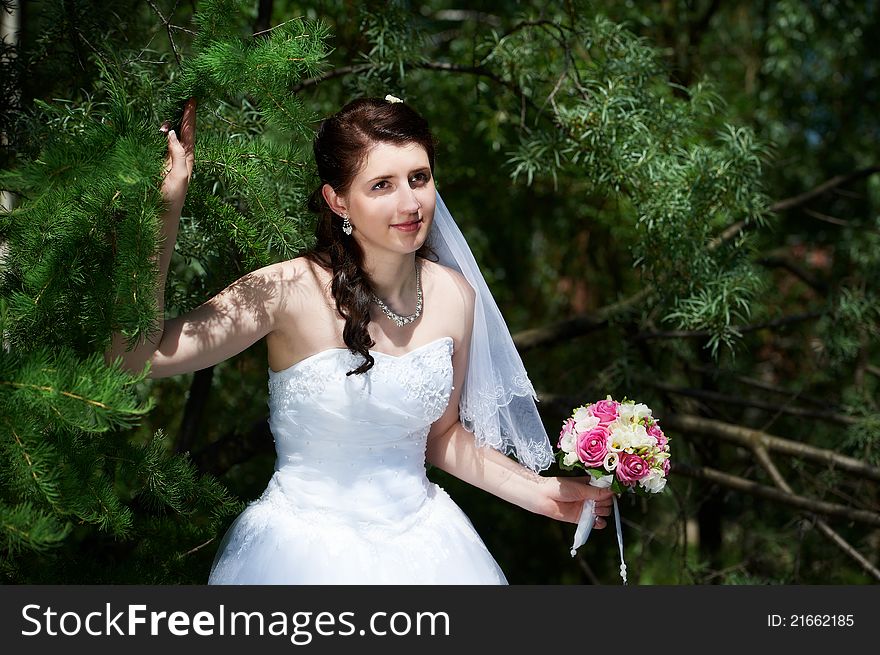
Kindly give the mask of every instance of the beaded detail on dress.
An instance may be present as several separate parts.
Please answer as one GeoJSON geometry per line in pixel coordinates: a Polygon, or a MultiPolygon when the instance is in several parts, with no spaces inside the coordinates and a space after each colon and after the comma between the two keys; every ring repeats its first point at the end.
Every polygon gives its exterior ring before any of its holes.
{"type": "Polygon", "coordinates": [[[342,385],[352,378],[372,378],[383,385],[391,383],[400,388],[407,400],[415,400],[424,407],[425,415],[432,417],[429,422],[438,419],[447,405],[453,370],[451,359],[454,343],[452,337],[443,336],[399,356],[371,350],[375,360],[374,366],[363,375],[346,376],[346,372],[360,365],[362,356],[347,349],[333,348],[318,352],[285,369],[276,372],[269,369],[269,397],[268,404],[271,412],[283,411],[323,393],[329,386],[342,385]],[[450,387],[436,384],[438,372],[441,378],[450,380],[450,387]]]}

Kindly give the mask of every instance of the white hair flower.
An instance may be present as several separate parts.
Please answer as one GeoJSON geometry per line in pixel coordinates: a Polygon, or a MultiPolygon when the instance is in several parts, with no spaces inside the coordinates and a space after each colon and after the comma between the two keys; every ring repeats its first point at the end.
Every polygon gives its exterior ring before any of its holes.
{"type": "Polygon", "coordinates": [[[396,103],[400,103],[403,102],[401,99],[389,94],[385,96],[385,100],[392,104],[396,103]]]}

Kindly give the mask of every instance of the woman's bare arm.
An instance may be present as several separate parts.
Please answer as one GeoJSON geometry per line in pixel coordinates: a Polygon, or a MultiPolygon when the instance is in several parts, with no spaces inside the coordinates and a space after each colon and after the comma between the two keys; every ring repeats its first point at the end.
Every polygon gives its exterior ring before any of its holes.
{"type": "Polygon", "coordinates": [[[481,447],[476,444],[474,435],[461,424],[458,410],[468,359],[472,329],[475,293],[462,277],[457,284],[462,299],[463,335],[453,356],[453,388],[448,405],[442,416],[433,424],[429,433],[426,457],[428,462],[466,482],[529,511],[563,521],[577,523],[585,498],[596,499],[597,530],[607,525],[602,517],[610,514],[612,493],[607,489],[599,489],[588,485],[587,478],[557,477],[544,477],[523,466],[491,447],[481,447]]]}
{"type": "Polygon", "coordinates": [[[197,308],[183,315],[165,321],[165,328],[157,348],[149,358],[151,365],[149,377],[160,378],[200,370],[225,360],[241,352],[273,330],[286,305],[285,299],[292,295],[289,286],[296,283],[284,275],[294,267],[274,264],[247,274],[234,282],[221,292],[197,308]]]}

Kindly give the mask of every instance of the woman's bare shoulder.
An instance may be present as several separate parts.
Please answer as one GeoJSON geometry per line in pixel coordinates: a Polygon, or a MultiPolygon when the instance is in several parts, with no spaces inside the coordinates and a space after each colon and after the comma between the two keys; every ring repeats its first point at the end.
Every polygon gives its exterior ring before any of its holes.
{"type": "Polygon", "coordinates": [[[446,311],[456,314],[462,314],[467,315],[473,312],[475,294],[473,288],[464,276],[459,271],[439,263],[425,260],[422,266],[423,277],[426,283],[426,293],[429,287],[432,295],[446,311]]]}
{"type": "Polygon", "coordinates": [[[434,262],[429,260],[424,260],[424,264],[425,270],[429,271],[433,279],[437,281],[438,287],[444,295],[448,295],[451,297],[460,297],[468,301],[472,304],[475,293],[469,282],[461,272],[438,262],[434,262]]]}
{"type": "Polygon", "coordinates": [[[279,282],[279,291],[287,300],[288,310],[299,310],[309,305],[325,295],[332,278],[332,272],[304,255],[271,265],[273,275],[279,282]]]}
{"type": "Polygon", "coordinates": [[[302,255],[297,257],[272,264],[269,268],[274,267],[285,279],[296,279],[304,275],[314,275],[318,270],[326,270],[305,255],[302,255]]]}

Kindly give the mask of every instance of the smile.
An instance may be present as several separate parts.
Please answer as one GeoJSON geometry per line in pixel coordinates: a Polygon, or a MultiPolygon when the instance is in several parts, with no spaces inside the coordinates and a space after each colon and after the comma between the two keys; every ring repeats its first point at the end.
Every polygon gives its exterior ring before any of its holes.
{"type": "Polygon", "coordinates": [[[393,228],[403,231],[408,232],[417,231],[422,221],[421,219],[406,223],[392,225],[393,228]]]}

